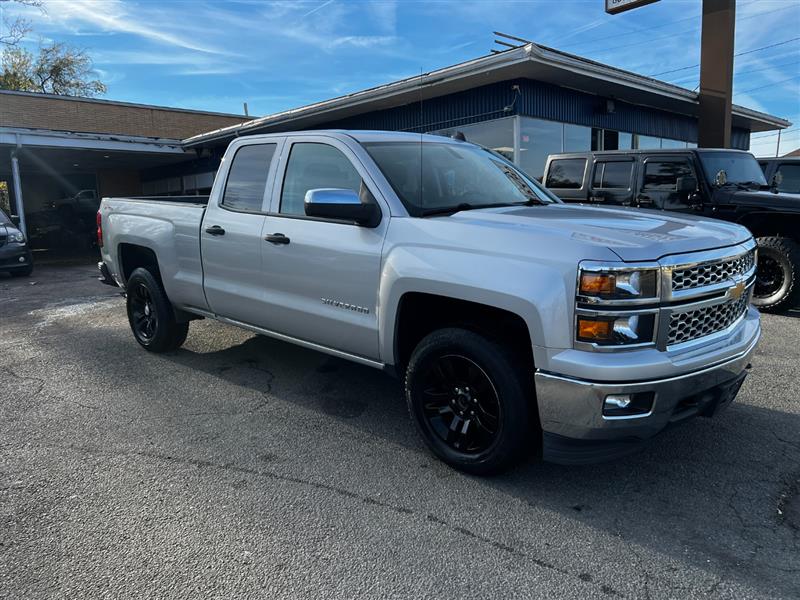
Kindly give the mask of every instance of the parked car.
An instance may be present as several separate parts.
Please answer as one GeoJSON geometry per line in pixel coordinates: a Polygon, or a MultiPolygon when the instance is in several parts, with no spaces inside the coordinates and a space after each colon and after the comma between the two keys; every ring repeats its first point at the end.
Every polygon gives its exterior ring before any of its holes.
{"type": "Polygon", "coordinates": [[[87,215],[91,218],[96,214],[99,206],[99,202],[97,192],[93,189],[85,189],[79,191],[74,194],[57,199],[51,203],[51,208],[55,209],[62,218],[81,218],[87,215]]]}
{"type": "Polygon", "coordinates": [[[800,194],[800,157],[784,157],[782,158],[759,158],[758,162],[764,172],[765,178],[771,187],[785,193],[800,194]]]}
{"type": "Polygon", "coordinates": [[[479,474],[495,472],[530,454],[563,463],[611,460],[636,450],[667,427],[697,415],[709,416],[730,403],[741,385],[760,334],[759,314],[749,303],[755,276],[755,242],[745,227],[695,216],[566,205],[498,154],[463,141],[405,133],[317,131],[240,137],[228,146],[209,198],[103,198],[97,220],[103,279],[126,289],[128,319],[137,343],[153,352],[172,352],[185,341],[191,319],[211,318],[402,376],[408,408],[420,434],[435,455],[456,468],[479,474]]]}
{"type": "Polygon", "coordinates": [[[588,152],[550,155],[545,168],[544,183],[551,191],[564,201],[589,203],[601,206],[620,206],[659,209],[722,219],[746,226],[758,240],[758,271],[752,303],[763,311],[779,311],[797,305],[800,295],[800,195],[777,192],[769,186],[757,161],[750,153],[733,150],[695,149],[588,152]]]}
{"type": "Polygon", "coordinates": [[[28,276],[32,274],[33,268],[32,255],[25,237],[5,211],[0,208],[0,271],[5,271],[14,276],[28,276]]]}

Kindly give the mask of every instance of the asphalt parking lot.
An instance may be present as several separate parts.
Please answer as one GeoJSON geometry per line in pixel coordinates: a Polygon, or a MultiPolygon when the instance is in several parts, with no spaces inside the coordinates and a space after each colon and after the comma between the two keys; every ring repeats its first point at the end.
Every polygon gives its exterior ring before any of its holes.
{"type": "Polygon", "coordinates": [[[534,598],[798,598],[800,588],[800,315],[764,316],[764,338],[738,401],[717,419],[697,419],[660,437],[641,454],[615,463],[583,467],[528,464],[498,478],[482,479],[456,473],[426,454],[408,418],[398,382],[376,371],[210,321],[193,322],[186,346],[172,355],[153,356],[138,348],[129,331],[121,296],[95,281],[92,266],[40,268],[31,279],[0,278],[0,596],[4,598],[534,598]]]}

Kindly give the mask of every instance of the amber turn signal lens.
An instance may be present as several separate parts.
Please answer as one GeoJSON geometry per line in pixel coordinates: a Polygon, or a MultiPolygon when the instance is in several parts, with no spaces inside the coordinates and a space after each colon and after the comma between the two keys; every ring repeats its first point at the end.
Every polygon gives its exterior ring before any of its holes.
{"type": "Polygon", "coordinates": [[[613,322],[606,320],[595,320],[582,317],[578,319],[578,331],[577,336],[579,340],[586,341],[610,341],[613,328],[613,322]]]}
{"type": "Polygon", "coordinates": [[[609,295],[614,293],[615,289],[615,279],[614,275],[597,273],[582,273],[580,281],[580,293],[592,295],[609,295]]]}

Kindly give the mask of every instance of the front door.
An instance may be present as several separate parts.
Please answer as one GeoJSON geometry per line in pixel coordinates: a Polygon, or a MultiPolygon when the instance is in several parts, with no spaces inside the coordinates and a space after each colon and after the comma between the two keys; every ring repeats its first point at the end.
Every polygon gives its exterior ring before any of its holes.
{"type": "Polygon", "coordinates": [[[642,208],[655,208],[672,211],[689,212],[694,210],[695,201],[691,198],[696,194],[692,192],[678,191],[678,178],[691,177],[698,180],[695,170],[688,156],[684,155],[662,156],[646,156],[643,162],[639,179],[639,191],[635,199],[636,205],[642,208]]]}
{"type": "Polygon", "coordinates": [[[226,177],[224,186],[217,186],[209,202],[200,233],[204,278],[204,290],[209,307],[215,314],[251,324],[264,326],[265,293],[262,275],[262,235],[269,198],[267,187],[272,180],[279,148],[277,143],[240,144],[234,153],[230,165],[221,166],[220,176],[226,177]]]}
{"type": "Polygon", "coordinates": [[[279,171],[282,175],[276,184],[271,214],[266,218],[262,248],[263,276],[267,293],[269,330],[375,360],[379,359],[378,316],[378,296],[382,248],[388,222],[388,210],[381,202],[383,217],[377,228],[370,228],[344,222],[305,217],[304,198],[307,190],[322,188],[351,189],[363,193],[362,185],[378,196],[376,187],[356,155],[341,141],[321,135],[312,137],[304,136],[288,140],[279,171]]]}

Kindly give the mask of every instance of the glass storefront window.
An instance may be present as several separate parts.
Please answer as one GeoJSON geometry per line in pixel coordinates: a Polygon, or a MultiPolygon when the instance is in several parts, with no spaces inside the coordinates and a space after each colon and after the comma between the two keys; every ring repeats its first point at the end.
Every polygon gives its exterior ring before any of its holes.
{"type": "Polygon", "coordinates": [[[636,135],[637,147],[639,149],[661,149],[661,138],[641,135],[636,135]]]}
{"type": "Polygon", "coordinates": [[[575,152],[591,150],[591,144],[592,132],[591,128],[572,124],[564,124],[564,152],[575,152]]]}
{"type": "MultiPolygon", "coordinates": [[[[520,127],[520,157],[518,163],[521,168],[532,177],[542,178],[547,157],[551,154],[563,152],[563,123],[522,117],[520,127]]],[[[588,145],[585,149],[589,149],[588,145]]]]}
{"type": "Polygon", "coordinates": [[[667,138],[663,138],[661,147],[665,149],[683,149],[687,147],[685,141],[669,139],[667,138]]]}
{"type": "Polygon", "coordinates": [[[458,132],[463,133],[467,141],[492,149],[513,162],[514,158],[514,116],[440,130],[432,133],[449,137],[458,132]]]}
{"type": "Polygon", "coordinates": [[[628,150],[633,149],[633,134],[625,132],[618,132],[618,149],[623,150],[628,150]]]}

